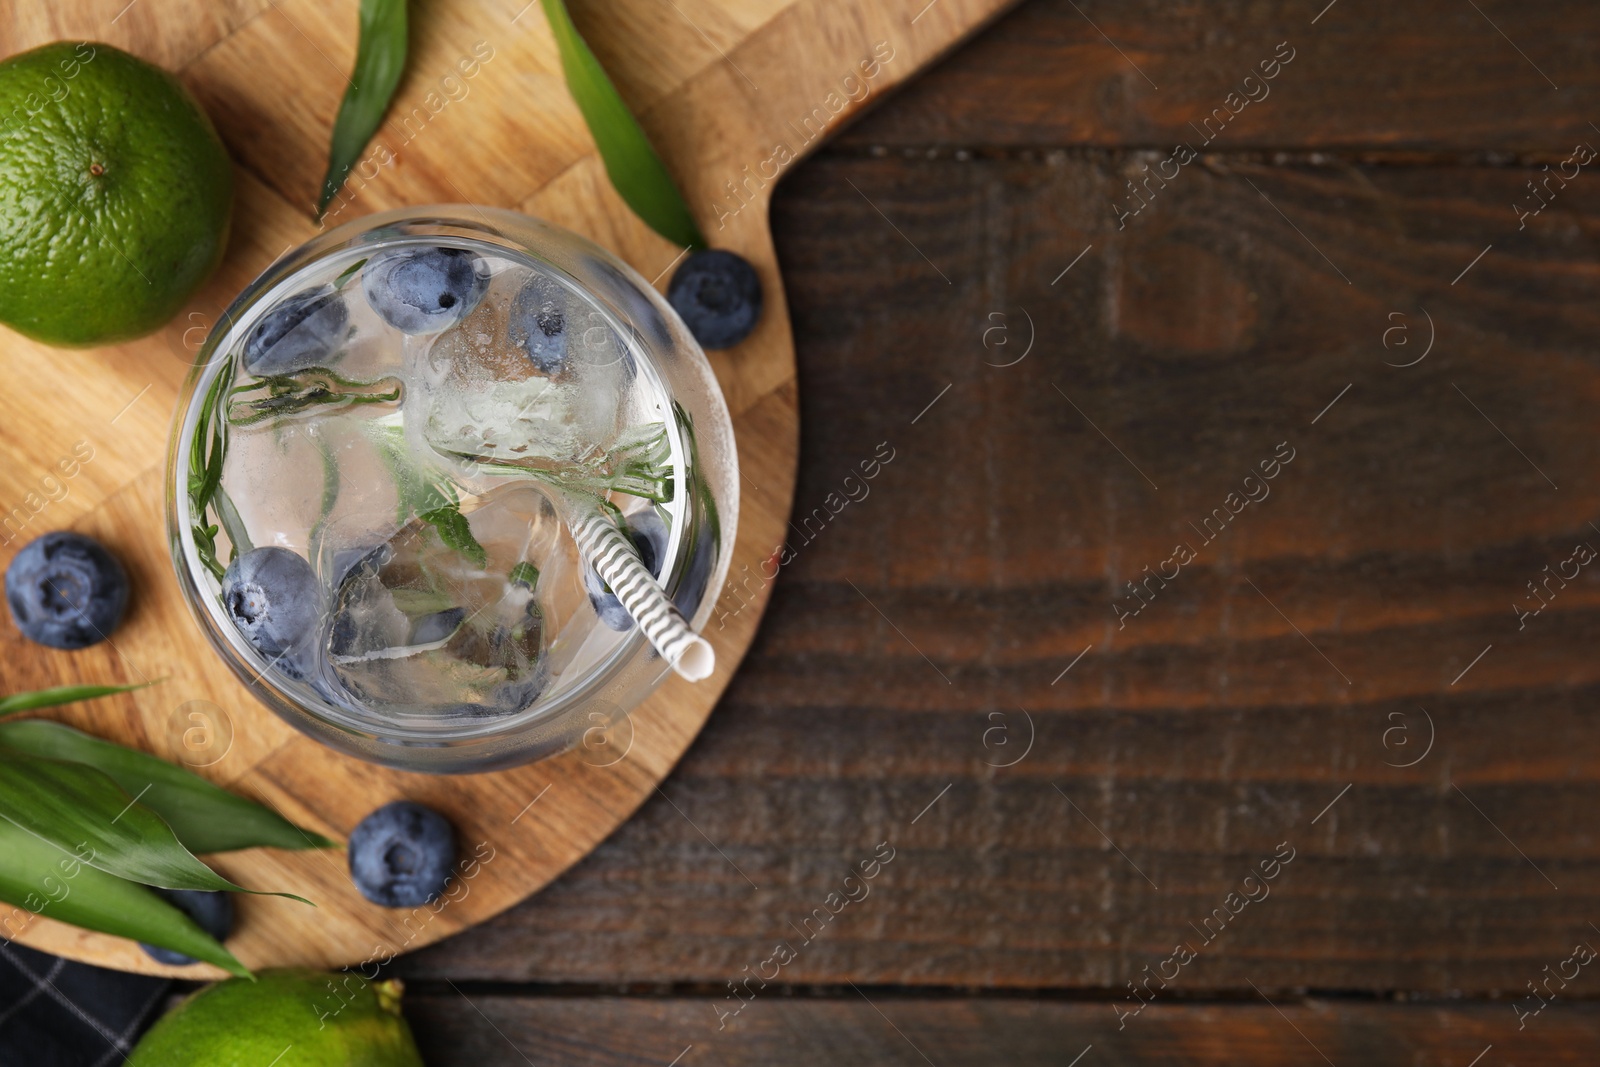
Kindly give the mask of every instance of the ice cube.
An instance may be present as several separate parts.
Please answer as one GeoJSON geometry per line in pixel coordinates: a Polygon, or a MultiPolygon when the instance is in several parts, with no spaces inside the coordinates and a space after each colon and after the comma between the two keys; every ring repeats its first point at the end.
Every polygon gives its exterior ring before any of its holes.
{"type": "Polygon", "coordinates": [[[520,486],[503,489],[464,508],[445,506],[414,519],[389,540],[362,555],[336,582],[327,663],[350,700],[370,709],[435,716],[509,714],[534,702],[547,680],[545,613],[540,604],[539,562],[553,553],[560,524],[548,500],[535,489],[520,486]]]}
{"type": "Polygon", "coordinates": [[[432,447],[450,456],[496,461],[541,458],[574,463],[603,451],[616,436],[631,377],[631,362],[617,357],[620,347],[609,327],[598,327],[574,318],[569,296],[555,279],[526,269],[505,270],[495,279],[490,299],[432,343],[418,388],[425,396],[409,398],[424,421],[424,436],[432,447]]]}

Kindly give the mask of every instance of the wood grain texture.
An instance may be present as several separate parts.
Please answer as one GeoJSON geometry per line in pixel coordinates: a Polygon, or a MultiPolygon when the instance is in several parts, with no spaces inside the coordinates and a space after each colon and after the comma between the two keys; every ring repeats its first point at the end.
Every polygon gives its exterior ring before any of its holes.
{"type": "MultiPolygon", "coordinates": [[[[699,729],[748,646],[768,597],[763,590],[713,632],[719,671],[697,687],[672,679],[632,716],[630,757],[605,768],[577,752],[505,773],[444,780],[377,769],[321,749],[270,716],[211,654],[185,610],[167,562],[162,517],[162,471],[169,417],[191,358],[228,299],[271,261],[318,231],[308,215],[325,163],[328,132],[355,53],[356,1],[205,4],[158,0],[125,6],[89,0],[43,9],[17,4],[0,7],[0,41],[11,52],[61,36],[105,40],[175,69],[206,106],[239,167],[235,230],[222,271],[160,335],[92,352],[59,353],[9,334],[0,340],[0,371],[9,387],[0,402],[0,507],[12,551],[42,531],[70,525],[99,535],[127,562],[135,580],[135,610],[111,642],[70,656],[38,650],[9,627],[0,633],[0,689],[14,691],[75,680],[165,682],[123,698],[57,712],[60,719],[174,758],[194,701],[231,740],[201,772],[322,832],[342,837],[372,808],[399,795],[418,800],[449,814],[477,865],[449,905],[399,914],[364,903],[348,882],[342,853],[244,852],[215,861],[224,873],[245,884],[293,888],[319,902],[316,913],[275,897],[245,899],[230,947],[247,965],[354,965],[428,943],[500,911],[538,889],[603,839],[655,788],[699,729]]],[[[946,0],[942,15],[913,24],[900,14],[864,14],[841,2],[750,0],[729,6],[639,3],[581,15],[600,52],[627,66],[624,87],[708,232],[755,263],[765,285],[766,315],[749,341],[712,359],[733,413],[743,469],[767,494],[742,508],[734,565],[758,566],[780,541],[792,491],[798,430],[791,333],[766,218],[771,178],[746,186],[732,211],[715,209],[720,182],[770,154],[774,131],[817,99],[811,64],[851,71],[880,44],[901,58],[877,73],[879,88],[901,80],[994,12],[997,0],[946,0]],[[743,66],[761,71],[763,88],[730,77],[743,66]],[[644,40],[659,61],[638,62],[644,40]]],[[[328,218],[338,224],[390,206],[447,202],[520,208],[596,238],[662,286],[680,251],[645,229],[612,191],[563,80],[553,43],[537,5],[485,0],[474,4],[416,5],[409,70],[385,123],[328,218]]],[[[127,970],[163,971],[131,943],[90,934],[39,918],[20,938],[33,946],[127,970]]],[[[863,100],[840,97],[826,124],[844,120],[863,100]]],[[[774,164],[773,179],[799,152],[774,164]]]]}
{"type": "Polygon", "coordinates": [[[744,1017],[721,1031],[704,1003],[683,999],[636,1001],[613,998],[523,998],[448,990],[408,998],[408,1012],[429,1063],[470,1063],[484,1067],[524,1067],[529,1062],[595,1067],[668,1063],[681,1053],[683,1064],[795,1067],[802,1064],[979,1067],[1002,1064],[1030,1067],[1183,1065],[1187,1067],[1279,1067],[1292,1064],[1404,1064],[1408,1067],[1466,1067],[1470,1064],[1551,1067],[1588,1063],[1600,1038],[1600,1012],[1593,1005],[1552,1007],[1520,1033],[1507,1005],[1393,1004],[1325,1000],[1152,1006],[1121,1029],[1109,1005],[1001,999],[919,999],[845,989],[846,999],[776,998],[751,1004],[744,1017]]]}
{"type": "Polygon", "coordinates": [[[1075,145],[1169,149],[1179,140],[1201,147],[1197,126],[1233,92],[1262,98],[1243,107],[1211,147],[1220,151],[1255,150],[1443,153],[1502,163],[1518,157],[1564,158],[1575,142],[1592,138],[1598,75],[1591,60],[1600,30],[1590,12],[1569,4],[1521,5],[1500,0],[1382,5],[1274,0],[1263,3],[1214,2],[1174,5],[1154,0],[1044,0],[1028,4],[963,49],[932,78],[910,88],[867,134],[847,134],[841,145],[1042,149],[1075,145]],[[1284,42],[1295,56],[1266,86],[1242,84],[1284,42]]]}
{"type": "MultiPolygon", "coordinates": [[[[813,159],[783,186],[774,217],[799,345],[803,464],[773,611],[716,717],[656,801],[536,902],[403,962],[407,975],[539,982],[723,984],[766,957],[880,840],[900,850],[881,878],[785,971],[785,982],[1100,990],[1116,996],[1171,954],[1282,841],[1297,850],[1265,901],[1247,907],[1182,970],[1178,991],[1329,989],[1520,995],[1600,922],[1596,733],[1600,580],[1586,567],[1523,627],[1513,607],[1582,541],[1600,547],[1593,462],[1596,196],[1585,175],[1522,232],[1510,207],[1529,176],[1518,168],[1359,164],[1334,154],[1320,167],[1224,158],[1191,164],[1120,231],[1109,206],[1127,194],[1130,152],[915,158],[840,147],[813,159]],[[861,499],[809,534],[800,527],[884,440],[898,450],[861,499]],[[1159,568],[1183,542],[1198,556],[1121,628],[1113,604],[1137,607],[1125,584],[1159,568]],[[1284,441],[1295,451],[1258,504],[1238,502],[1284,441]],[[1237,506],[1210,542],[1190,524],[1237,506]]],[[[895,118],[898,100],[849,135],[864,144],[895,118]]]]}

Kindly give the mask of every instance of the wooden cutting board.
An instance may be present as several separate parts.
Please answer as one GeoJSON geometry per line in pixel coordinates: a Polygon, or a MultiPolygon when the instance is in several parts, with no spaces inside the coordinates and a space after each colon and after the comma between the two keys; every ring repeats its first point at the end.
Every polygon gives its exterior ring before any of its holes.
{"type": "MultiPolygon", "coordinates": [[[[52,711],[68,724],[186,763],[220,784],[273,805],[294,821],[342,840],[371,809],[402,796],[442,810],[456,823],[467,868],[443,903],[410,911],[374,907],[352,889],[343,851],[240,851],[211,860],[224,875],[251,887],[300,892],[316,909],[275,897],[241,897],[230,947],[247,966],[355,966],[420,947],[492,916],[542,887],[606,838],[656,788],[697,734],[752,639],[771,586],[755,576],[784,540],[797,466],[798,418],[793,342],[766,214],[775,178],[863,107],[915,73],[1005,6],[1007,0],[853,3],[837,0],[573,0],[573,15],[672,170],[712,244],[741,252],[761,273],[767,304],[759,329],[739,348],[710,356],[734,418],[742,475],[742,507],[730,582],[743,577],[747,606],[707,629],[719,657],[714,677],[693,686],[674,677],[612,734],[555,759],[492,775],[438,777],[401,773],[344,757],[301,736],[266,710],[211,652],[181,600],[168,556],[163,514],[165,447],[179,386],[210,325],[232,297],[274,258],[319,232],[310,214],[326,161],[328,134],[354,59],[358,0],[6,0],[0,7],[0,48],[7,54],[60,38],[106,41],[178,72],[210,112],[238,167],[232,239],[220,273],[163,332],[135,343],[86,351],[55,351],[0,328],[0,565],[37,534],[70,526],[102,539],[126,562],[135,586],[129,616],[110,642],[74,654],[41,649],[0,621],[0,693],[68,683],[162,681],[135,694],[52,711]]],[[[410,70],[333,224],[391,207],[450,202],[518,208],[590,236],[663,288],[681,251],[645,228],[613,192],[563,80],[556,50],[538,0],[413,2],[410,70]]],[[[163,968],[128,941],[89,933],[35,917],[17,939],[37,948],[119,969],[199,977],[219,974],[206,966],[163,968]]]]}

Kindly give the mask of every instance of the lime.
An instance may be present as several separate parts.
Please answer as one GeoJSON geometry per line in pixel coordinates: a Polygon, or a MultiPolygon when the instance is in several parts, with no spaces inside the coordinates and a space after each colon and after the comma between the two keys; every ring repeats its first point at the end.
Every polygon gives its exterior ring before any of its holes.
{"type": "Polygon", "coordinates": [[[95,345],[146,334],[170,319],[218,265],[226,240],[233,191],[229,157],[208,118],[182,84],[164,70],[106,44],[63,42],[46,45],[0,62],[0,321],[37,340],[64,346],[95,345]]]}
{"type": "Polygon", "coordinates": [[[330,1067],[424,1067],[399,1006],[401,984],[397,981],[370,982],[353,972],[334,974],[304,969],[259,971],[255,980],[232,979],[209,986],[184,1001],[157,1022],[133,1050],[126,1067],[330,1067]]]}

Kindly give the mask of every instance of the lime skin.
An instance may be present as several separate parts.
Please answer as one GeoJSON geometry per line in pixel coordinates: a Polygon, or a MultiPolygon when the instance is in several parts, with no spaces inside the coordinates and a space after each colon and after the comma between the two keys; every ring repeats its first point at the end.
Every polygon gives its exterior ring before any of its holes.
{"type": "Polygon", "coordinates": [[[328,973],[305,969],[259,971],[255,979],[231,979],[208,986],[180,1003],[150,1029],[129,1056],[126,1067],[332,1067],[425,1067],[399,1008],[399,981],[368,981],[355,971],[328,973]]]}
{"type": "Polygon", "coordinates": [[[32,338],[55,346],[80,347],[110,343],[147,334],[168,321],[217,267],[226,245],[232,201],[233,170],[224,146],[201,107],[179,80],[160,68],[104,43],[61,41],[0,61],[0,321],[32,338]]]}

